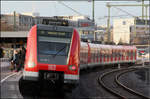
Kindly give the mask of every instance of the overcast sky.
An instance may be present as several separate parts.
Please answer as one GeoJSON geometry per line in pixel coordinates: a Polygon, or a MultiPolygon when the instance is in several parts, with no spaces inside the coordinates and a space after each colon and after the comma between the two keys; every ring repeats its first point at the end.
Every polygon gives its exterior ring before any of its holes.
{"type": "MultiPolygon", "coordinates": [[[[18,12],[16,13],[31,12],[39,12],[40,14],[40,16],[63,16],[74,15],[78,15],[78,14],[74,12],[70,9],[66,7],[59,2],[55,1],[19,1],[1,1],[1,12],[2,14],[7,13],[11,13],[14,11],[18,12]]],[[[142,8],[140,7],[116,7],[118,8],[112,7],[111,10],[111,16],[118,16],[127,17],[140,16],[142,15],[142,8]],[[128,13],[125,13],[126,12],[128,13]]],[[[92,17],[92,2],[84,1],[63,1],[63,3],[64,3],[70,7],[81,13],[81,14],[89,16],[91,19],[92,17]]],[[[105,16],[107,16],[107,10],[106,3],[108,3],[108,0],[107,2],[101,1],[96,1],[95,4],[95,19],[97,24],[100,25],[106,25],[107,21],[105,16]]],[[[141,4],[141,2],[131,1],[114,1],[116,2],[111,2],[109,3],[116,4],[141,4]]],[[[111,19],[111,23],[112,25],[113,18],[120,18],[118,17],[112,17],[111,19]]],[[[145,2],[145,4],[149,4],[149,2],[145,2]]],[[[148,15],[149,13],[149,8],[148,10],[148,15]]]]}

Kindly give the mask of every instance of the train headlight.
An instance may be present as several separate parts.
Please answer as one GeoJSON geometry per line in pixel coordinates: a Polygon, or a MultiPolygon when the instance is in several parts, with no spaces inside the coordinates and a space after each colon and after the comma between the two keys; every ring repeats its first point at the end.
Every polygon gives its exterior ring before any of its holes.
{"type": "Polygon", "coordinates": [[[69,68],[69,70],[74,71],[78,68],[74,65],[70,65],[69,68]]]}
{"type": "Polygon", "coordinates": [[[29,68],[33,68],[35,65],[35,63],[33,62],[28,62],[28,66],[29,68]]]}

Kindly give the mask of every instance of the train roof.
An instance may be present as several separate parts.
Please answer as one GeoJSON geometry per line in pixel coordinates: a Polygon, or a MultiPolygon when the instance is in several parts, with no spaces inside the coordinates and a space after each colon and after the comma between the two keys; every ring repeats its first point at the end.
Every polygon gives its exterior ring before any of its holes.
{"type": "MultiPolygon", "coordinates": [[[[135,48],[137,47],[133,46],[119,45],[108,45],[100,44],[88,43],[91,49],[92,48],[97,48],[108,49],[112,50],[110,49],[120,50],[125,49],[123,50],[128,50],[137,49],[135,48]]],[[[81,42],[81,46],[87,46],[87,42],[85,43],[86,42],[81,42]]]]}

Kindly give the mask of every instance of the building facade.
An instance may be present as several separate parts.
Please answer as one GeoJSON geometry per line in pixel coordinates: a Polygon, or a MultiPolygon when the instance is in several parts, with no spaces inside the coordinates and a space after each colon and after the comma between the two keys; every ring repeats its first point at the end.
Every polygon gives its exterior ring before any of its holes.
{"type": "Polygon", "coordinates": [[[150,28],[150,20],[145,20],[134,18],[130,18],[126,19],[115,19],[113,22],[113,40],[117,45],[120,41],[121,43],[138,45],[148,44],[148,43],[150,36],[150,30],[149,32],[150,28]]]}
{"type": "Polygon", "coordinates": [[[150,20],[137,20],[136,23],[136,25],[132,26],[130,26],[130,44],[139,45],[148,45],[150,42],[149,43],[150,39],[150,20]]]}
{"type": "Polygon", "coordinates": [[[34,17],[25,15],[19,14],[14,14],[16,15],[12,14],[2,14],[1,17],[1,31],[23,31],[28,30],[32,27],[33,23],[33,18],[34,17]]]}
{"type": "Polygon", "coordinates": [[[117,44],[120,42],[129,44],[130,42],[130,26],[133,26],[134,24],[134,18],[129,18],[131,19],[114,19],[113,22],[113,41],[117,44]]]}

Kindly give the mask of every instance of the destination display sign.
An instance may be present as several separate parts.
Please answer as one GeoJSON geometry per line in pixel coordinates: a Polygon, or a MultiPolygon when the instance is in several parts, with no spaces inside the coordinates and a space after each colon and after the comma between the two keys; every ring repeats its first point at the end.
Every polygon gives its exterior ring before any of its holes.
{"type": "Polygon", "coordinates": [[[71,32],[63,32],[49,31],[43,30],[39,30],[38,33],[38,35],[43,36],[57,37],[59,37],[62,38],[60,37],[67,38],[71,38],[72,34],[71,32]]]}

